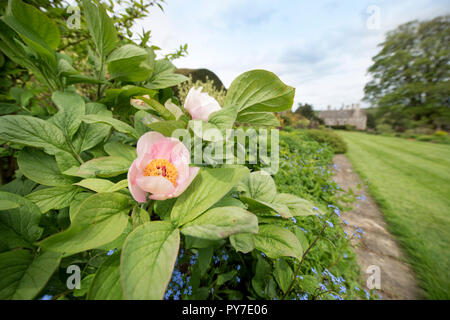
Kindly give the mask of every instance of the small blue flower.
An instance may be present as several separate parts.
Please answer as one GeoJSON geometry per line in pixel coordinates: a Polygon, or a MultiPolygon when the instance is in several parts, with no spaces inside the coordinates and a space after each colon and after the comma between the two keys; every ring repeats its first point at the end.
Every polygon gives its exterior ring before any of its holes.
{"type": "Polygon", "coordinates": [[[261,253],[261,254],[265,259],[266,255],[262,252],[261,253]]]}
{"type": "Polygon", "coordinates": [[[45,295],[39,300],[51,300],[53,296],[51,295],[45,294],[47,295],[45,295]]]}
{"type": "Polygon", "coordinates": [[[315,268],[313,267],[312,266],[311,271],[315,274],[317,274],[317,272],[315,268]]]}
{"type": "Polygon", "coordinates": [[[109,250],[107,253],[108,256],[110,256],[118,249],[111,249],[113,250],[109,250]]]}
{"type": "Polygon", "coordinates": [[[240,282],[240,278],[238,277],[236,277],[236,281],[239,283],[240,282]]]}
{"type": "Polygon", "coordinates": [[[333,228],[334,227],[333,223],[327,220],[326,221],[326,222],[329,226],[333,228]]]}
{"type": "Polygon", "coordinates": [[[297,221],[295,217],[292,217],[291,220],[295,223],[297,223],[297,221]]]}
{"type": "Polygon", "coordinates": [[[241,268],[241,266],[239,265],[237,265],[236,269],[239,271],[241,268]]]}
{"type": "Polygon", "coordinates": [[[319,208],[315,206],[311,208],[313,209],[312,210],[320,211],[319,210],[319,208]]]}

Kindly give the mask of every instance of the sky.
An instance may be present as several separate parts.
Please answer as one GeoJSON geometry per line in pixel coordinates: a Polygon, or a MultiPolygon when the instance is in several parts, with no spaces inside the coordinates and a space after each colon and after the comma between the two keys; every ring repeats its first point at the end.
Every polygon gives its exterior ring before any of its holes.
{"type": "Polygon", "coordinates": [[[316,110],[326,109],[328,105],[336,108],[344,104],[360,103],[363,108],[369,106],[362,101],[364,84],[371,78],[366,73],[371,64],[371,59],[381,49],[377,46],[383,41],[385,33],[403,23],[416,19],[423,20],[450,13],[450,0],[392,0],[388,1],[342,0],[338,1],[322,0],[306,1],[296,0],[165,0],[164,11],[154,8],[148,17],[138,22],[134,31],[151,30],[151,43],[164,49],[159,54],[171,53],[182,44],[188,43],[188,56],[172,61],[179,68],[207,68],[217,74],[227,88],[240,73],[254,69],[264,69],[274,72],[285,83],[296,88],[293,110],[300,103],[311,103],[316,110]]]}

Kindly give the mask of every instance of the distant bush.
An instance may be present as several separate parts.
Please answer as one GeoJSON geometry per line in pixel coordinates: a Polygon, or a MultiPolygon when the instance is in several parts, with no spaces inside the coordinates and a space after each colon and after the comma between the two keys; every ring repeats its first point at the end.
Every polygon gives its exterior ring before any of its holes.
{"type": "Polygon", "coordinates": [[[319,130],[313,129],[307,131],[307,135],[314,140],[321,143],[324,143],[330,146],[336,154],[343,153],[347,152],[347,145],[343,138],[334,132],[330,130],[319,130]]]}
{"type": "Polygon", "coordinates": [[[414,129],[415,133],[421,135],[432,135],[434,132],[434,130],[430,128],[424,127],[419,127],[414,129]]]}
{"type": "Polygon", "coordinates": [[[357,128],[353,125],[347,124],[344,126],[345,130],[350,131],[356,130],[354,129],[357,128]]]}
{"type": "Polygon", "coordinates": [[[189,91],[193,86],[194,88],[203,87],[202,91],[207,93],[218,101],[219,104],[223,107],[226,95],[226,91],[223,89],[218,90],[213,80],[209,79],[206,75],[206,81],[197,80],[194,83],[192,75],[189,75],[189,79],[182,83],[177,86],[178,92],[178,97],[182,106],[186,97],[189,91]]]}
{"type": "Polygon", "coordinates": [[[446,131],[440,130],[438,131],[437,131],[433,134],[436,136],[440,137],[444,137],[448,136],[448,133],[446,131]]]}
{"type": "Polygon", "coordinates": [[[435,138],[433,136],[429,135],[421,135],[417,137],[417,140],[422,141],[431,141],[435,138]]]}
{"type": "Polygon", "coordinates": [[[376,127],[376,132],[382,134],[384,134],[393,133],[393,129],[392,129],[391,125],[384,123],[382,124],[378,124],[376,127]]]}

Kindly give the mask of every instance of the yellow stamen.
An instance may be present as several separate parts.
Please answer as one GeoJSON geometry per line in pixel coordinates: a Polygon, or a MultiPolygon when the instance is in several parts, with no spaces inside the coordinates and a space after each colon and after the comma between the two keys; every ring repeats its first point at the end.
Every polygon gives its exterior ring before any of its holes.
{"type": "Polygon", "coordinates": [[[167,160],[165,159],[154,159],[145,167],[144,172],[144,176],[162,176],[166,178],[170,181],[171,181],[174,186],[177,186],[176,181],[178,177],[178,172],[175,166],[167,160]]]}

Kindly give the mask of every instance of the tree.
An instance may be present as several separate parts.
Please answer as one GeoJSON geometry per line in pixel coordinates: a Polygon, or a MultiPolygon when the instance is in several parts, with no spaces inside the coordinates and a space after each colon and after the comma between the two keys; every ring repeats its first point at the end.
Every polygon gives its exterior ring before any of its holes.
{"type": "Polygon", "coordinates": [[[311,120],[315,115],[313,110],[313,106],[307,103],[301,104],[303,103],[298,103],[298,107],[295,111],[296,114],[300,114],[301,115],[307,119],[311,120]]]}
{"type": "Polygon", "coordinates": [[[396,29],[387,33],[385,41],[380,44],[382,50],[373,59],[373,65],[367,70],[372,77],[371,81],[365,85],[365,100],[378,108],[377,117],[399,129],[406,128],[419,121],[428,125],[432,125],[438,128],[450,126],[450,81],[450,15],[438,17],[428,21],[414,21],[401,25],[396,29]]]}

